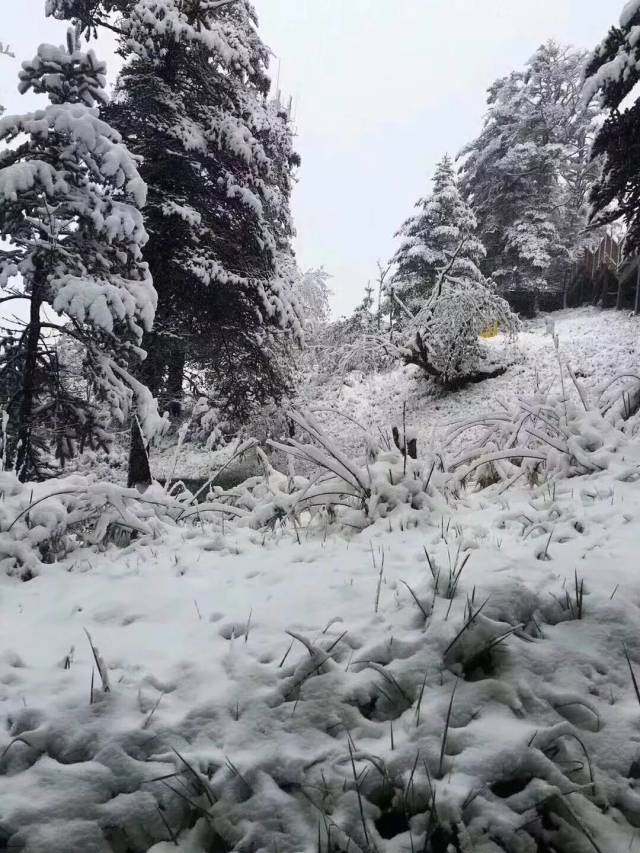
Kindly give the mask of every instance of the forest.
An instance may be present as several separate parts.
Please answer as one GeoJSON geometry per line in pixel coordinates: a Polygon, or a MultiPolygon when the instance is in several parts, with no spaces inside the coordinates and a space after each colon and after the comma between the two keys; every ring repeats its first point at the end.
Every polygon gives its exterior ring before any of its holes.
{"type": "Polygon", "coordinates": [[[625,853],[640,843],[640,578],[636,567],[640,504],[640,0],[627,0],[597,44],[576,47],[551,37],[485,92],[476,136],[415,175],[415,204],[396,225],[393,254],[383,258],[372,239],[370,281],[356,282],[358,305],[337,317],[331,252],[321,266],[304,266],[294,214],[296,194],[306,178],[293,99],[283,91],[252,0],[41,0],[41,16],[57,23],[66,43],[33,45],[32,57],[15,55],[9,23],[0,35],[0,79],[29,103],[24,112],[0,109],[0,850],[60,853],[625,853]]]}

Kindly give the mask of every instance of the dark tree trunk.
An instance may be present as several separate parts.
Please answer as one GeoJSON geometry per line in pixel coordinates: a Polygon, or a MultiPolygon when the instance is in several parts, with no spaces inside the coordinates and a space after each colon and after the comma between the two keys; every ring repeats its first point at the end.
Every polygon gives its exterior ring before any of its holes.
{"type": "MultiPolygon", "coordinates": [[[[138,369],[138,377],[157,399],[162,385],[166,361],[161,337],[155,331],[144,335],[143,344],[147,356],[138,369]]],[[[152,481],[148,451],[136,415],[131,420],[129,457],[128,464],[128,484],[129,488],[137,486],[145,487],[150,485],[152,481]]]]}
{"type": "Polygon", "coordinates": [[[147,354],[140,368],[140,378],[156,398],[160,392],[162,387],[167,360],[166,343],[158,333],[152,332],[144,336],[143,347],[147,354]]]}
{"type": "Polygon", "coordinates": [[[168,371],[166,391],[167,402],[171,405],[180,403],[183,396],[183,391],[184,373],[186,358],[186,354],[183,344],[179,341],[175,341],[171,347],[168,365],[168,371]]]}
{"type": "Polygon", "coordinates": [[[40,311],[42,304],[42,287],[39,274],[36,275],[30,298],[30,314],[29,325],[26,331],[26,341],[24,370],[22,380],[21,401],[18,417],[17,444],[15,469],[19,479],[24,482],[38,470],[33,445],[33,416],[37,391],[36,384],[36,377],[41,327],[40,311]]]}
{"type": "Polygon", "coordinates": [[[136,487],[146,487],[151,485],[152,480],[147,450],[137,417],[134,416],[131,421],[131,430],[129,462],[128,473],[128,484],[129,488],[136,487]]]}

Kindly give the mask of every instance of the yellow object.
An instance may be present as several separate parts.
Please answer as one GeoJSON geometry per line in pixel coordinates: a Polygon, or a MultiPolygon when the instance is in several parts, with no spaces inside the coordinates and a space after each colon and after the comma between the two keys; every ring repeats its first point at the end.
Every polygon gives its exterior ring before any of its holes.
{"type": "Polygon", "coordinates": [[[495,337],[499,334],[500,327],[498,322],[496,322],[485,329],[481,332],[481,338],[485,339],[489,339],[495,337]]]}

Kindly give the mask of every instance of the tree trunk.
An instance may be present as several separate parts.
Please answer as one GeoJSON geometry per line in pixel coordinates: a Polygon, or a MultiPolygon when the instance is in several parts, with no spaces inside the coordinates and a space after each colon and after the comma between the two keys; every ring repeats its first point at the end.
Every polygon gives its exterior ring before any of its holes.
{"type": "Polygon", "coordinates": [[[30,298],[30,314],[29,325],[26,331],[26,345],[24,369],[22,380],[21,402],[18,417],[17,444],[15,468],[18,478],[24,483],[37,468],[33,445],[33,415],[37,390],[36,385],[36,376],[41,328],[40,312],[42,304],[42,284],[40,280],[40,275],[37,271],[30,298]]]}
{"type": "Polygon", "coordinates": [[[167,364],[166,343],[159,334],[155,332],[145,334],[143,341],[143,346],[147,355],[140,368],[140,379],[147,387],[155,397],[157,397],[163,384],[164,372],[167,364]]]}
{"type": "Polygon", "coordinates": [[[135,415],[131,421],[131,431],[130,448],[128,472],[128,488],[138,487],[143,489],[151,485],[152,480],[147,450],[137,417],[135,415]]]}
{"type": "Polygon", "coordinates": [[[168,363],[168,371],[166,392],[166,396],[168,404],[178,403],[182,400],[183,394],[184,368],[185,370],[186,355],[184,347],[181,342],[175,341],[171,347],[168,363]]]}
{"type": "MultiPolygon", "coordinates": [[[[146,352],[146,358],[138,367],[137,372],[139,380],[148,388],[155,398],[158,398],[162,387],[167,360],[166,342],[158,332],[145,333],[143,340],[143,347],[146,352]]],[[[128,468],[128,484],[130,488],[135,486],[146,487],[151,485],[152,479],[150,468],[148,450],[137,419],[134,414],[131,420],[128,468]]]]}

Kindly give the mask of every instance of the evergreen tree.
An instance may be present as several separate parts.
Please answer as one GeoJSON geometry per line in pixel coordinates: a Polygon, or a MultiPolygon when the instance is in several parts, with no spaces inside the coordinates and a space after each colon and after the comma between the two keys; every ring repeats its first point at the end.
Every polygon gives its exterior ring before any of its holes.
{"type": "Polygon", "coordinates": [[[407,362],[419,365],[427,375],[442,385],[449,386],[483,374],[485,355],[480,343],[480,333],[497,323],[505,334],[513,334],[517,328],[517,322],[506,301],[496,294],[493,286],[483,275],[480,266],[485,256],[485,248],[476,235],[476,217],[459,190],[452,160],[446,155],[437,166],[433,180],[433,193],[416,204],[418,212],[404,223],[398,234],[403,241],[393,260],[396,265],[393,281],[401,296],[393,323],[394,331],[400,331],[405,343],[398,349],[407,362]]]}
{"type": "Polygon", "coordinates": [[[599,130],[594,143],[593,156],[603,158],[603,170],[591,193],[592,210],[591,219],[594,224],[606,225],[623,217],[628,228],[626,250],[630,254],[640,251],[640,98],[625,108],[623,102],[640,82],[640,45],[637,34],[640,23],[640,0],[632,0],[625,5],[618,27],[612,27],[607,37],[590,58],[586,71],[585,96],[591,97],[599,94],[602,106],[608,113],[607,119],[599,130]]]}
{"type": "Polygon", "coordinates": [[[132,6],[133,0],[46,0],[45,5],[46,16],[52,16],[60,20],[72,20],[80,25],[88,36],[96,36],[98,27],[106,26],[122,35],[121,30],[113,26],[112,13],[121,13],[132,6]]]}
{"type": "MultiPolygon", "coordinates": [[[[105,67],[92,52],[82,53],[70,33],[66,49],[43,44],[34,61],[22,63],[19,90],[46,94],[51,104],[37,112],[0,119],[0,140],[6,144],[0,154],[0,236],[10,242],[0,252],[0,285],[6,290],[0,301],[25,300],[28,304],[28,320],[20,333],[5,335],[0,360],[0,389],[9,419],[10,444],[7,459],[23,479],[47,474],[46,451],[62,432],[66,443],[88,439],[105,440],[98,402],[122,423],[135,407],[147,438],[159,426],[154,401],[146,388],[132,376],[131,368],[142,359],[141,338],[152,327],[157,297],[141,250],[147,238],[139,208],[145,204],[146,189],[136,165],[117,132],[99,118],[94,105],[104,103],[105,67]],[[69,338],[82,356],[84,376],[92,386],[92,397],[86,398],[65,382],[60,366],[58,342],[61,336],[69,338]]],[[[69,447],[57,447],[63,456],[69,447]]]]}
{"type": "Polygon", "coordinates": [[[160,297],[154,331],[144,339],[148,355],[142,376],[148,386],[166,400],[180,396],[185,362],[207,371],[222,405],[240,415],[254,402],[278,395],[287,381],[282,354],[293,337],[303,334],[285,270],[277,261],[289,250],[293,231],[289,206],[294,167],[300,162],[293,151],[291,123],[278,101],[268,101],[267,50],[257,34],[255,14],[248,0],[212,3],[201,0],[126,0],[98,3],[75,0],[49,0],[48,11],[57,16],[77,16],[88,29],[110,21],[109,12],[115,12],[124,67],[106,117],[122,132],[133,152],[143,158],[141,173],[150,190],[145,219],[150,239],[145,253],[160,297]]]}
{"type": "Polygon", "coordinates": [[[396,265],[393,281],[405,303],[412,309],[418,309],[432,290],[440,271],[452,261],[451,274],[479,281],[483,278],[478,265],[486,253],[475,233],[477,225],[474,214],[459,192],[452,159],[446,154],[437,166],[433,180],[433,190],[431,195],[418,201],[416,207],[418,212],[406,221],[396,235],[403,240],[393,260],[396,265]]]}
{"type": "Polygon", "coordinates": [[[539,48],[525,68],[496,81],[489,91],[489,107],[482,134],[464,149],[461,186],[478,219],[480,237],[488,252],[482,271],[494,279],[511,301],[526,313],[533,313],[538,296],[560,286],[565,271],[581,241],[580,233],[586,224],[586,202],[590,188],[598,174],[600,164],[591,160],[590,150],[598,109],[594,102],[582,101],[581,84],[586,55],[550,42],[539,48]]]}

